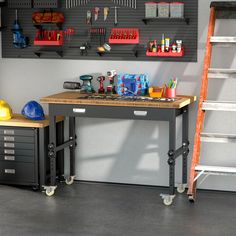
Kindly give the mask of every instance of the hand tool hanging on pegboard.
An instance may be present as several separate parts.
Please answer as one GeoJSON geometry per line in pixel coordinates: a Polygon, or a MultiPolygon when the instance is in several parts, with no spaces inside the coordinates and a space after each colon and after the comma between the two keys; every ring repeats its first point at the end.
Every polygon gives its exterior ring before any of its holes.
{"type": "Polygon", "coordinates": [[[112,0],[113,3],[117,5],[122,6],[128,7],[134,9],[138,8],[137,7],[137,0],[112,0]]]}
{"type": "Polygon", "coordinates": [[[84,5],[87,5],[88,4],[90,0],[66,0],[66,9],[68,9],[84,5]]]}

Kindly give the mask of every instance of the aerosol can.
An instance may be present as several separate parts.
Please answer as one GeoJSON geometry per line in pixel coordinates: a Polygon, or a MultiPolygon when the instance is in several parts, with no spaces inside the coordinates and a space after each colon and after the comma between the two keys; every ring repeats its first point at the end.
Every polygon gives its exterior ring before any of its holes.
{"type": "Polygon", "coordinates": [[[29,38],[24,36],[22,30],[23,32],[23,30],[20,25],[18,19],[18,13],[16,9],[15,15],[16,13],[16,17],[14,22],[12,31],[13,33],[13,46],[16,48],[26,48],[29,44],[29,38]]]}

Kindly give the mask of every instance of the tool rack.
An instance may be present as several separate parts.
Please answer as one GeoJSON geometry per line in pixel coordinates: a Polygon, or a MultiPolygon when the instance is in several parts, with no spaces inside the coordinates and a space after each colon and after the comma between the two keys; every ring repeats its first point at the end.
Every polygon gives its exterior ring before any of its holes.
{"type": "MultiPolygon", "coordinates": [[[[197,56],[198,20],[198,0],[181,0],[184,4],[184,18],[145,18],[145,0],[138,0],[135,8],[125,6],[121,5],[122,1],[102,0],[90,0],[80,5],[74,6],[68,6],[68,1],[30,0],[8,0],[6,9],[4,7],[3,19],[7,24],[7,30],[2,33],[2,58],[35,58],[60,59],[102,60],[166,61],[187,62],[197,62],[197,56]],[[148,41],[156,39],[160,45],[162,33],[171,40],[181,39],[185,48],[185,53],[181,56],[147,56],[146,53],[148,41]],[[56,47],[52,46],[47,46],[34,45],[34,41],[37,31],[41,26],[43,29],[52,30],[74,28],[75,32],[71,37],[64,37],[64,42],[56,47]],[[33,25],[32,20],[32,13],[38,11],[43,11],[49,2],[53,2],[52,6],[47,7],[56,12],[62,12],[65,17],[65,22],[59,26],[47,24],[43,25],[33,25]],[[111,50],[110,52],[105,51],[104,53],[98,52],[97,48],[104,40],[108,43],[111,36],[111,32],[121,28],[126,28],[139,29],[137,40],[127,40],[126,44],[110,42],[111,50]],[[30,46],[24,49],[17,49],[12,46],[12,29],[15,18],[15,9],[18,9],[18,19],[25,35],[30,38],[30,46]],[[106,33],[100,38],[92,37],[90,33],[92,28],[104,28],[106,33]],[[86,14],[88,10],[92,10],[92,25],[86,24],[86,14]],[[95,21],[93,11],[95,7],[100,7],[100,13],[97,21],[95,21]],[[104,21],[103,11],[105,7],[109,7],[110,11],[106,21],[104,21]],[[80,47],[87,43],[91,46],[87,49],[86,53],[81,53],[80,47]],[[118,16],[118,24],[114,26],[115,14],[114,6],[117,6],[118,16]]],[[[176,0],[170,0],[167,2],[173,2],[176,0]]]]}

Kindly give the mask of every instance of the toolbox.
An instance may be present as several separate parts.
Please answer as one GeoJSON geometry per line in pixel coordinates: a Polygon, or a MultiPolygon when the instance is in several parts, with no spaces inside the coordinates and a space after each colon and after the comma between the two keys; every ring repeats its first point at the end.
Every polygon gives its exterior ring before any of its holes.
{"type": "Polygon", "coordinates": [[[184,16],[184,3],[180,2],[174,2],[170,3],[170,17],[175,18],[183,18],[184,16]]]}
{"type": "MultiPolygon", "coordinates": [[[[49,171],[49,159],[47,158],[48,130],[48,120],[42,121],[36,121],[26,120],[22,115],[14,114],[12,119],[7,121],[0,121],[0,183],[5,184],[20,185],[31,186],[35,189],[41,189],[47,182],[47,174],[49,171]]],[[[58,162],[58,169],[61,174],[64,168],[63,162],[58,162]]],[[[58,127],[63,124],[63,119],[59,118],[57,125],[58,127]]],[[[59,141],[62,139],[62,132],[59,132],[59,141]]],[[[57,156],[61,159],[65,156],[61,153],[57,156]]]]}

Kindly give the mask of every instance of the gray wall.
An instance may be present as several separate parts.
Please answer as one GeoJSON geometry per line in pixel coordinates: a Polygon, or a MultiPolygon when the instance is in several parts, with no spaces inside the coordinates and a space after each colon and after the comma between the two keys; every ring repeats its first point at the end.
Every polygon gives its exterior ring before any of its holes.
{"type": "MultiPolygon", "coordinates": [[[[78,146],[77,151],[77,179],[87,180],[156,185],[168,186],[168,168],[167,164],[168,138],[168,125],[164,122],[119,120],[97,119],[77,119],[78,146]]],[[[15,112],[19,112],[26,102],[33,99],[38,100],[44,96],[62,91],[62,85],[65,80],[78,80],[79,75],[90,73],[105,73],[111,69],[115,69],[119,72],[140,73],[148,73],[154,85],[160,85],[166,81],[173,75],[179,78],[178,94],[199,95],[200,86],[209,14],[209,0],[199,0],[199,40],[198,63],[139,62],[95,61],[63,60],[55,60],[1,59],[0,66],[0,98],[8,101],[15,112]]],[[[209,149],[203,146],[202,153],[202,163],[219,165],[236,166],[235,150],[234,145],[220,144],[222,145],[211,145],[209,149]]],[[[226,132],[235,133],[235,114],[221,113],[213,116],[210,112],[206,119],[206,130],[226,132]]],[[[209,99],[231,100],[235,99],[236,82],[220,80],[210,84],[209,99]]],[[[235,51],[227,49],[217,49],[214,53],[214,67],[221,67],[232,68],[236,66],[235,51]]],[[[234,177],[211,177],[200,187],[213,189],[236,190],[234,177]]],[[[190,107],[190,136],[191,148],[190,156],[191,158],[197,108],[197,103],[190,107]]],[[[221,29],[217,34],[226,35],[236,35],[235,23],[230,20],[220,23],[221,29]]],[[[180,161],[177,165],[177,182],[180,181],[180,161]]],[[[178,144],[180,145],[181,139],[179,122],[178,120],[178,144]]]]}

